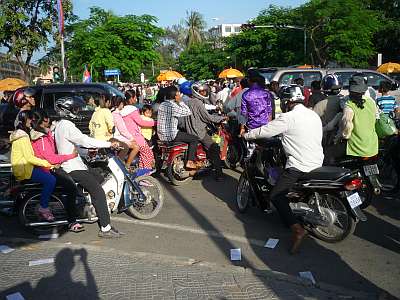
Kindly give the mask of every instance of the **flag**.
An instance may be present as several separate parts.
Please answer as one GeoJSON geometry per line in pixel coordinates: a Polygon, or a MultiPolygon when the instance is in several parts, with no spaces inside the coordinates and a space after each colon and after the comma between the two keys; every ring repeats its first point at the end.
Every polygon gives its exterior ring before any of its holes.
{"type": "Polygon", "coordinates": [[[87,67],[87,65],[85,65],[85,69],[83,75],[83,81],[84,83],[88,83],[92,82],[91,74],[90,73],[87,67]]]}
{"type": "Polygon", "coordinates": [[[62,0],[57,0],[57,5],[58,17],[59,25],[58,23],[59,29],[60,36],[61,35],[63,35],[64,31],[64,15],[63,11],[62,0]]]}

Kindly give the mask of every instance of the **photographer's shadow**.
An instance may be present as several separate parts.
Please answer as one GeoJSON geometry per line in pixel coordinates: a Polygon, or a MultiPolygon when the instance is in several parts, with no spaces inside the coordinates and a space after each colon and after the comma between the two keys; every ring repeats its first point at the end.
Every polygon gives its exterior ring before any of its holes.
{"type": "Polygon", "coordinates": [[[33,299],[100,299],[98,295],[98,289],[93,274],[92,274],[88,264],[87,257],[88,253],[85,249],[75,250],[65,248],[56,255],[55,264],[56,274],[50,277],[41,278],[33,292],[33,299]],[[80,261],[83,265],[86,277],[86,285],[79,281],[74,281],[71,272],[75,266],[74,255],[80,255],[80,261]]]}

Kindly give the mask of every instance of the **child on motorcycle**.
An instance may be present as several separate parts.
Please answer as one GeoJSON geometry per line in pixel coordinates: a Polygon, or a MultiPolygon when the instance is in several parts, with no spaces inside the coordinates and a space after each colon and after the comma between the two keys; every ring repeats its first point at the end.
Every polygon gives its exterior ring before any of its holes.
{"type": "Polygon", "coordinates": [[[50,197],[54,189],[56,182],[56,180],[54,176],[48,172],[44,171],[41,167],[49,169],[55,167],[47,161],[39,158],[34,155],[34,151],[32,147],[29,135],[32,119],[32,112],[29,110],[24,110],[19,113],[16,129],[10,136],[10,142],[12,143],[11,158],[12,171],[17,180],[30,180],[36,183],[41,183],[43,187],[40,200],[40,206],[38,210],[38,216],[49,222],[54,221],[54,217],[48,206],[50,197]]]}
{"type": "MultiPolygon", "coordinates": [[[[141,116],[143,120],[148,121],[154,121],[152,118],[153,110],[151,105],[146,104],[142,106],[141,112],[141,116]]],[[[153,127],[148,127],[142,126],[141,128],[141,132],[144,137],[151,148],[151,142],[153,134],[153,127]]]]}
{"type": "MultiPolygon", "coordinates": [[[[79,154],[75,153],[64,155],[57,154],[55,144],[53,133],[50,129],[50,120],[47,114],[44,111],[38,110],[33,113],[32,128],[30,134],[32,142],[32,147],[36,157],[46,160],[50,163],[56,165],[60,165],[64,162],[74,158],[79,154]]],[[[62,186],[68,198],[66,205],[68,216],[68,229],[72,232],[80,232],[84,230],[84,227],[76,221],[77,214],[76,207],[76,199],[78,191],[75,183],[71,177],[61,168],[56,168],[51,173],[56,179],[56,184],[62,186]]],[[[48,174],[50,170],[44,169],[48,174]]]]}

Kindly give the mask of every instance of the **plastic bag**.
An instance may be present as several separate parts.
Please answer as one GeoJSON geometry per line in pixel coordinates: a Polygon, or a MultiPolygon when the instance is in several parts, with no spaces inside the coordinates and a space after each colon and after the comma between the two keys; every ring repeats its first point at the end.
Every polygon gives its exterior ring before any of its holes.
{"type": "Polygon", "coordinates": [[[375,125],[375,129],[377,134],[380,139],[396,134],[397,134],[397,129],[395,124],[393,120],[387,115],[383,113],[380,113],[379,117],[376,121],[375,125]]]}

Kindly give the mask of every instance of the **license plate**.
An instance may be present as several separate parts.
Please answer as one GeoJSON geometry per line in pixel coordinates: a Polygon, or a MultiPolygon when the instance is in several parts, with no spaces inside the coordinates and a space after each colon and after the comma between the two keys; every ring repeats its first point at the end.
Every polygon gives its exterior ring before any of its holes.
{"type": "Polygon", "coordinates": [[[348,196],[347,195],[347,199],[351,208],[353,209],[361,205],[362,203],[362,202],[361,198],[357,192],[356,192],[352,194],[348,196]]]}
{"type": "Polygon", "coordinates": [[[363,166],[364,171],[367,177],[368,176],[373,175],[377,175],[379,174],[379,170],[377,165],[375,164],[371,165],[369,165],[363,166]]]}

